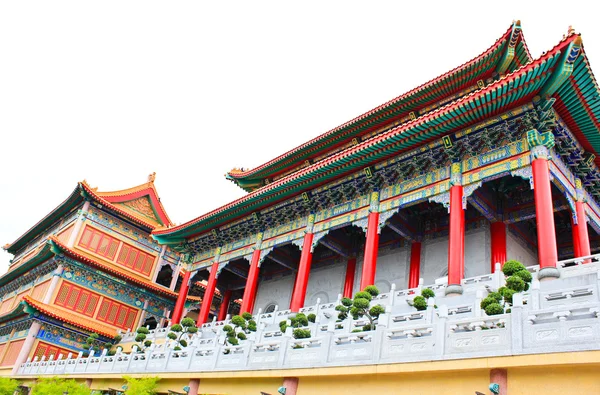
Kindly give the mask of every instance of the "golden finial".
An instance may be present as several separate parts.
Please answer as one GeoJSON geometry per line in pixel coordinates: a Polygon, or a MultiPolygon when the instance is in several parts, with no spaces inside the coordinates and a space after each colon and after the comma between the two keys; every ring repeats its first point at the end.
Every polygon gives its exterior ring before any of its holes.
{"type": "Polygon", "coordinates": [[[575,30],[571,24],[568,29],[568,35],[571,35],[575,33],[575,30]]]}
{"type": "Polygon", "coordinates": [[[153,183],[155,180],[156,176],[156,172],[151,173],[148,177],[148,181],[149,183],[153,183]]]}

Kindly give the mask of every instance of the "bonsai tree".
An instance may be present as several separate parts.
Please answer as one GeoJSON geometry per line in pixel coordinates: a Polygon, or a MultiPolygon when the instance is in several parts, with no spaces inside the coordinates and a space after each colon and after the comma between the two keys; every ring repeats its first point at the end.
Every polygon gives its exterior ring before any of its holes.
{"type": "Polygon", "coordinates": [[[380,305],[370,306],[370,303],[373,297],[379,295],[379,291],[377,287],[373,285],[364,288],[364,290],[356,293],[353,299],[347,298],[343,298],[340,305],[335,308],[338,312],[338,320],[345,320],[350,314],[355,321],[362,317],[366,317],[368,319],[369,323],[362,328],[363,331],[375,330],[375,325],[374,321],[379,317],[379,315],[385,312],[385,308],[380,305]]]}
{"type": "Polygon", "coordinates": [[[237,315],[232,317],[231,322],[232,325],[226,325],[222,328],[226,335],[225,344],[234,345],[238,345],[240,340],[247,340],[247,334],[251,332],[255,332],[257,329],[257,325],[253,318],[251,314],[246,312],[241,315],[237,315]]]}
{"type": "Polygon", "coordinates": [[[112,341],[105,342],[104,344],[100,344],[98,340],[99,336],[97,333],[92,333],[86,340],[86,342],[83,346],[85,351],[86,349],[85,356],[88,356],[91,352],[95,353],[103,351],[105,349],[107,349],[107,355],[114,355],[115,351],[113,348],[116,345],[121,341],[122,337],[119,335],[115,336],[112,341]]]}
{"type": "Polygon", "coordinates": [[[139,327],[136,331],[137,334],[134,341],[138,343],[138,350],[141,352],[145,351],[146,349],[152,345],[152,341],[151,340],[147,340],[147,336],[149,332],[148,328],[144,327],[139,327]]]}
{"type": "Polygon", "coordinates": [[[180,324],[176,324],[172,325],[168,334],[168,338],[176,341],[176,345],[174,348],[175,352],[181,350],[181,347],[187,347],[190,336],[191,335],[198,332],[198,328],[197,328],[193,319],[187,317],[182,320],[180,324]]]}
{"type": "Polygon", "coordinates": [[[510,260],[505,262],[502,268],[502,272],[506,277],[506,286],[499,288],[497,292],[492,292],[485,298],[481,301],[480,305],[487,315],[493,315],[504,314],[506,306],[512,306],[513,296],[516,293],[525,291],[529,289],[532,279],[532,275],[528,272],[523,264],[515,260],[510,260]]]}
{"type": "Polygon", "coordinates": [[[426,310],[427,308],[427,300],[430,298],[435,296],[435,295],[434,291],[428,288],[426,288],[421,291],[421,295],[414,298],[412,302],[414,307],[419,311],[426,310]]]}
{"type": "MultiPolygon", "coordinates": [[[[311,337],[311,333],[310,329],[303,329],[302,327],[308,326],[309,321],[315,323],[316,319],[316,314],[310,314],[307,316],[303,313],[297,313],[296,315],[290,318],[290,327],[293,328],[292,335],[295,339],[302,339],[311,337]]],[[[282,320],[279,324],[281,332],[285,332],[288,326],[287,320],[282,320]]]]}
{"type": "Polygon", "coordinates": [[[126,380],[126,385],[122,387],[125,389],[124,395],[153,395],[157,393],[158,382],[160,381],[160,377],[150,377],[134,378],[127,376],[122,377],[126,380]]]}
{"type": "Polygon", "coordinates": [[[78,383],[73,379],[67,379],[56,377],[52,377],[50,378],[39,378],[32,388],[31,395],[52,395],[59,394],[80,395],[90,395],[91,391],[84,383],[78,383]]]}

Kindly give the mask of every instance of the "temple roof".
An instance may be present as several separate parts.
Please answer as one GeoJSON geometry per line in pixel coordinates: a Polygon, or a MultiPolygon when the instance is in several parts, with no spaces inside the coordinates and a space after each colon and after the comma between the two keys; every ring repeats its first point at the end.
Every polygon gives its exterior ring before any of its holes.
{"type": "Polygon", "coordinates": [[[33,298],[28,295],[23,298],[24,303],[43,314],[68,324],[72,325],[90,332],[105,336],[111,338],[111,339],[117,336],[117,329],[96,320],[86,318],[74,313],[68,309],[59,306],[46,304],[33,298]]]}
{"type": "MultiPolygon", "coordinates": [[[[583,133],[597,158],[600,147],[592,146],[592,142],[600,143],[597,129],[586,125],[598,123],[596,118],[598,90],[595,80],[588,66],[580,36],[571,32],[553,48],[534,61],[467,95],[403,124],[381,133],[263,187],[243,197],[181,225],[168,229],[153,231],[153,237],[163,244],[177,244],[271,205],[298,195],[305,191],[345,175],[361,170],[370,165],[441,137],[483,121],[491,116],[498,115],[518,106],[531,102],[535,96],[566,98],[565,84],[575,91],[581,90],[583,94],[576,94],[575,101],[588,110],[571,116],[572,126],[583,133]]],[[[569,119],[569,115],[559,107],[557,111],[561,117],[569,119]]]]}
{"type": "Polygon", "coordinates": [[[79,182],[69,197],[11,244],[7,244],[2,248],[10,253],[15,254],[22,248],[59,219],[74,209],[85,200],[92,200],[114,214],[150,232],[155,228],[172,226],[172,224],[163,207],[154,184],[154,173],[149,178],[148,182],[125,190],[110,192],[99,192],[85,181],[79,182]]]}
{"type": "Polygon", "coordinates": [[[409,121],[413,118],[445,104],[444,99],[448,102],[477,89],[478,85],[513,71],[532,60],[523,36],[520,21],[515,21],[509,28],[490,48],[471,60],[442,75],[351,120],[253,169],[235,169],[226,174],[226,178],[234,182],[243,189],[250,192],[266,184],[265,179],[279,176],[305,162],[312,163],[316,158],[323,159],[323,154],[350,142],[355,138],[376,132],[386,125],[398,125],[409,121]]]}

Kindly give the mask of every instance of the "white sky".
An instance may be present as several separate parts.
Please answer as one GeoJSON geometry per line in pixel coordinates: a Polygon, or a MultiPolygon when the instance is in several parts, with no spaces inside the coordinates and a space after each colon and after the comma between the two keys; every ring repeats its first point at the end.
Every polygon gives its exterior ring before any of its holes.
{"type": "MultiPolygon", "coordinates": [[[[246,1],[211,2],[191,1],[164,2],[148,1],[6,1],[0,2],[0,195],[0,246],[13,241],[61,202],[83,178],[101,190],[115,190],[141,184],[151,172],[157,172],[156,185],[170,217],[177,223],[183,223],[246,193],[224,178],[224,173],[234,167],[254,167],[465,62],[487,49],[504,33],[514,19],[521,19],[526,40],[534,58],[556,45],[571,24],[581,34],[593,67],[600,73],[600,27],[594,5],[577,2],[482,2],[458,2],[246,1]]],[[[11,255],[0,252],[0,273],[5,271],[11,255]]]]}

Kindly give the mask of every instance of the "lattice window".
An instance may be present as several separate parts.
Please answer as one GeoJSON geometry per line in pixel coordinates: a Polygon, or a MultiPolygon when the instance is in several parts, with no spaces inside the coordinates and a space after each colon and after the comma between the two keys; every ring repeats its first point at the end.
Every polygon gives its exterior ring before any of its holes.
{"type": "Polygon", "coordinates": [[[9,343],[7,352],[0,366],[10,366],[15,363],[23,344],[25,339],[21,340],[15,341],[9,343]]]}
{"type": "Polygon", "coordinates": [[[100,321],[108,323],[123,329],[133,329],[137,315],[137,309],[131,308],[123,304],[106,299],[104,299],[101,304],[99,313],[96,318],[100,321]]]}
{"type": "Polygon", "coordinates": [[[38,362],[43,357],[45,357],[45,360],[49,360],[52,356],[55,361],[61,353],[64,359],[69,355],[67,354],[73,352],[66,349],[61,348],[47,343],[39,342],[37,347],[32,357],[32,361],[36,357],[38,358],[38,362]]]}
{"type": "Polygon", "coordinates": [[[65,307],[73,311],[92,317],[96,309],[100,296],[84,288],[71,284],[67,282],[63,282],[55,300],[56,305],[65,307]]]}
{"type": "Polygon", "coordinates": [[[152,269],[154,262],[154,256],[146,253],[136,248],[126,244],[123,244],[117,260],[117,262],[133,270],[141,273],[145,275],[149,275],[152,269]]]}
{"type": "Polygon", "coordinates": [[[119,240],[93,228],[86,226],[78,245],[101,256],[108,258],[109,260],[113,260],[116,254],[120,242],[119,240]]]}

